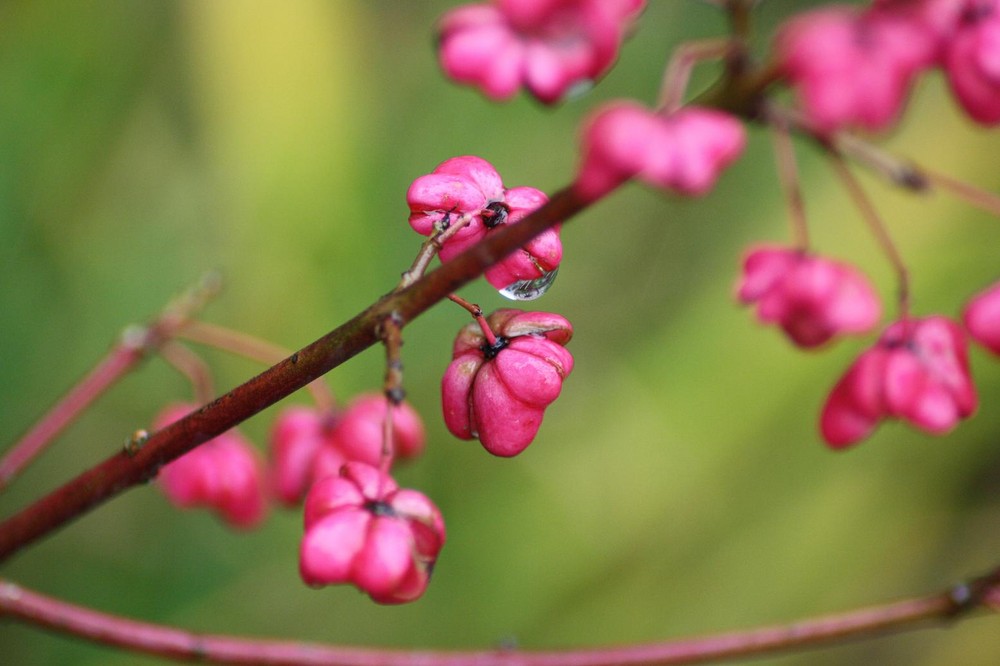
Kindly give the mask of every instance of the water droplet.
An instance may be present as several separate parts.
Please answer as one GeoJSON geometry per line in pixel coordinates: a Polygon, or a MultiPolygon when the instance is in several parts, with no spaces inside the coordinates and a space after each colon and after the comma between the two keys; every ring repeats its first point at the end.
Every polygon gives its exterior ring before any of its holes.
{"type": "Polygon", "coordinates": [[[525,301],[535,300],[546,293],[554,282],[559,270],[557,267],[551,271],[543,271],[541,277],[530,280],[522,280],[515,282],[500,290],[499,293],[503,296],[512,300],[525,301]]]}

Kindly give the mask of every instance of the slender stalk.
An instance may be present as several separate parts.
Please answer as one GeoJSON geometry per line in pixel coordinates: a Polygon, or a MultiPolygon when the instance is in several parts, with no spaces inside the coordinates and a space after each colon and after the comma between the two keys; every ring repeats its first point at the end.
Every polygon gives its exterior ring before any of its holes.
{"type": "Polygon", "coordinates": [[[397,291],[409,286],[424,274],[432,261],[446,241],[455,235],[472,221],[475,215],[470,213],[460,216],[457,220],[451,221],[450,214],[446,213],[442,221],[438,223],[438,229],[424,241],[410,269],[403,273],[397,291]]]}
{"type": "Polygon", "coordinates": [[[168,342],[161,347],[160,354],[166,361],[188,379],[192,386],[196,403],[201,404],[210,401],[215,394],[210,369],[204,360],[187,347],[175,342],[168,342]]]}
{"type": "Polygon", "coordinates": [[[970,184],[941,173],[923,169],[922,173],[932,184],[942,189],[947,190],[972,205],[996,216],[1000,216],[1000,195],[981,189],[970,184]]]}
{"type": "Polygon", "coordinates": [[[151,435],[139,450],[130,455],[121,450],[104,461],[84,472],[0,524],[0,561],[127,489],[152,479],[161,466],[238,424],[321,376],[379,341],[378,332],[383,321],[391,315],[404,325],[456,290],[482,274],[484,270],[550,227],[573,217],[592,202],[582,200],[569,187],[555,194],[548,202],[516,224],[505,225],[491,233],[482,241],[405,288],[388,294],[347,322],[255,377],[178,421],[151,435]]]}
{"type": "Polygon", "coordinates": [[[101,395],[154,351],[175,335],[177,331],[219,291],[221,285],[217,275],[211,274],[167,306],[155,320],[144,326],[136,325],[126,328],[110,352],[97,363],[95,367],[42,417],[25,435],[7,450],[0,462],[0,493],[29,464],[70,424],[101,395]]]}
{"type": "Polygon", "coordinates": [[[386,370],[383,389],[386,400],[386,409],[383,421],[382,446],[380,457],[380,469],[383,473],[379,483],[389,472],[395,454],[393,416],[395,409],[405,399],[405,392],[403,386],[403,364],[401,354],[401,348],[403,344],[401,322],[397,321],[395,317],[390,316],[384,321],[380,332],[386,351],[386,370]]]}
{"type": "Polygon", "coordinates": [[[694,66],[702,61],[722,58],[727,54],[730,48],[730,40],[725,38],[719,38],[685,43],[680,45],[674,52],[664,73],[657,107],[667,114],[674,112],[683,104],[683,100],[694,66]]]}
{"type": "MultiPolygon", "coordinates": [[[[916,192],[926,191],[929,182],[922,170],[910,161],[892,154],[848,132],[839,132],[833,137],[832,142],[837,152],[849,156],[855,161],[871,169],[884,178],[895,185],[916,192]]],[[[799,123],[805,122],[800,118],[799,123]]]]}
{"type": "Polygon", "coordinates": [[[474,304],[461,297],[456,294],[450,294],[449,299],[462,307],[470,313],[479,325],[485,339],[490,347],[495,347],[497,344],[497,339],[495,334],[490,327],[484,315],[482,310],[478,304],[474,304]]]}
{"type": "Polygon", "coordinates": [[[1000,576],[1000,568],[985,576],[935,594],[777,625],[662,642],[562,651],[532,651],[510,650],[469,651],[389,650],[201,634],[114,616],[44,596],[15,584],[0,580],[0,614],[34,625],[100,643],[165,657],[225,664],[360,666],[661,666],[712,662],[803,648],[865,636],[869,637],[925,628],[933,621],[951,621],[985,605],[986,595],[996,593],[1000,576]]]}
{"type": "Polygon", "coordinates": [[[779,114],[767,114],[767,119],[773,129],[771,133],[779,180],[785,195],[788,209],[792,238],[797,249],[804,251],[809,248],[809,235],[794,149],[789,127],[785,118],[779,114]]]}
{"type": "Polygon", "coordinates": [[[897,274],[899,315],[900,321],[908,319],[910,312],[910,285],[908,269],[884,223],[878,214],[872,202],[850,170],[841,155],[831,148],[831,161],[835,170],[847,189],[854,203],[858,208],[881,248],[897,274]]]}
{"type": "MultiPolygon", "coordinates": [[[[226,351],[268,365],[272,365],[291,355],[291,350],[239,331],[197,320],[192,320],[186,324],[182,330],[178,332],[178,336],[194,342],[226,351]]],[[[330,413],[335,407],[336,400],[328,384],[321,380],[317,380],[306,386],[319,410],[330,413]]]]}

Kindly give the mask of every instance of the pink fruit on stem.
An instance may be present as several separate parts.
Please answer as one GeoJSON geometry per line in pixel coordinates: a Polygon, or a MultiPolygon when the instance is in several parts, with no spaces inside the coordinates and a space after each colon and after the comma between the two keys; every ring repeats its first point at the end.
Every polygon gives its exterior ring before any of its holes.
{"type": "MultiPolygon", "coordinates": [[[[266,510],[262,464],[252,446],[235,430],[230,430],[199,446],[161,468],[158,477],[160,487],[171,502],[182,508],[209,507],[215,510],[230,526],[243,529],[253,528],[263,520],[266,510]]],[[[190,413],[195,407],[188,405],[173,405],[164,409],[154,422],[155,428],[162,428],[190,413]]]]}
{"type": "Polygon", "coordinates": [[[876,345],[861,354],[833,389],[822,411],[820,426],[823,437],[832,448],[843,448],[869,436],[884,418],[901,418],[932,434],[944,434],[975,411],[978,401],[969,370],[967,344],[959,326],[941,315],[897,321],[887,328],[876,345]]]}
{"type": "Polygon", "coordinates": [[[300,573],[306,583],[313,586],[349,583],[368,593],[375,602],[390,604],[414,601],[425,591],[435,562],[446,536],[443,518],[435,505],[419,492],[399,488],[391,478],[377,468],[360,462],[348,462],[338,475],[324,478],[313,486],[306,500],[304,521],[305,530],[300,549],[300,573]]]}
{"type": "Polygon", "coordinates": [[[581,164],[574,186],[578,195],[587,200],[598,199],[631,178],[637,178],[651,185],[689,196],[699,196],[711,190],[722,171],[741,154],[746,142],[745,131],[741,122],[734,117],[721,111],[696,107],[686,107],[667,115],[657,113],[635,102],[616,101],[598,110],[585,124],[582,136],[582,153],[581,164]]]}
{"type": "Polygon", "coordinates": [[[628,27],[644,6],[644,0],[497,0],[489,4],[474,4],[457,7],[443,16],[439,26],[439,59],[444,72],[455,81],[477,86],[491,99],[502,100],[512,97],[523,86],[540,101],[550,104],[558,101],[575,86],[593,82],[605,73],[615,60],[628,27]]]}
{"type": "MultiPolygon", "coordinates": [[[[543,192],[531,187],[504,188],[499,175],[489,162],[474,156],[463,156],[449,159],[437,166],[432,173],[418,178],[412,183],[407,193],[407,201],[411,212],[408,222],[419,233],[428,237],[464,215],[472,215],[472,220],[467,225],[445,241],[439,252],[440,259],[445,263],[481,240],[494,229],[509,223],[515,223],[549,200],[543,192]]],[[[527,244],[487,270],[485,276],[488,282],[499,290],[518,281],[538,279],[557,268],[563,257],[558,224],[537,236],[527,244]]]]}
{"type": "Polygon", "coordinates": [[[796,345],[807,348],[818,346],[843,333],[862,333],[870,330],[877,324],[882,312],[878,297],[865,277],[850,265],[836,262],[795,249],[776,246],[762,246],[751,249],[745,257],[743,274],[737,289],[737,298],[742,304],[756,304],[760,322],[778,324],[796,345]]]}
{"type": "Polygon", "coordinates": [[[450,432],[461,439],[477,438],[491,454],[506,457],[517,455],[529,445],[537,433],[545,410],[559,395],[563,380],[572,372],[573,358],[564,346],[572,337],[572,327],[564,317],[548,313],[501,309],[485,318],[496,340],[492,344],[476,322],[464,327],[454,342],[453,360],[446,371],[442,383],[442,398],[445,422],[450,432]]]}

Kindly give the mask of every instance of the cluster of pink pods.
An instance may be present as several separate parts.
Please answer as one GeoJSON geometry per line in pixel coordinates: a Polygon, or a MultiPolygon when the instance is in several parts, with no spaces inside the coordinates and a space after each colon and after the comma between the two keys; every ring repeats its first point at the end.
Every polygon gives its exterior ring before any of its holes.
{"type": "Polygon", "coordinates": [[[934,67],[940,67],[961,107],[977,122],[990,125],[1000,122],[1000,4],[995,0],[877,0],[866,8],[837,3],[802,14],[785,24],[775,42],[776,58],[789,82],[796,91],[803,110],[816,129],[823,132],[854,126],[873,130],[885,128],[898,118],[916,77],[934,67]]]}
{"type": "MultiPolygon", "coordinates": [[[[299,506],[305,498],[305,530],[300,551],[300,569],[303,580],[314,586],[345,583],[354,584],[380,603],[397,603],[414,600],[424,592],[435,560],[445,538],[444,523],[435,505],[419,492],[399,488],[387,471],[394,459],[418,456],[425,444],[424,426],[418,414],[406,403],[389,407],[386,398],[370,393],[354,399],[341,413],[333,414],[302,406],[288,407],[278,415],[272,430],[270,461],[265,465],[242,436],[230,430],[162,467],[158,481],[166,496],[179,507],[213,507],[228,524],[243,528],[255,527],[264,516],[268,496],[287,507],[299,506]],[[385,422],[391,408],[391,450],[386,449],[385,422]]],[[[159,428],[189,413],[191,406],[170,407],[156,422],[159,428]]]]}
{"type": "MultiPolygon", "coordinates": [[[[820,414],[820,432],[830,447],[843,448],[870,436],[884,419],[902,419],[932,434],[944,434],[975,411],[978,402],[970,371],[967,335],[1000,356],[1000,282],[974,298],[965,307],[962,318],[966,330],[957,322],[939,315],[922,318],[904,316],[889,325],[872,347],[862,353],[833,388],[820,414]]],[[[779,325],[795,345],[806,348],[820,346],[841,335],[866,333],[876,326],[880,317],[880,302],[864,276],[850,266],[792,249],[768,247],[750,251],[745,260],[743,274],[737,288],[737,298],[744,303],[757,305],[758,318],[764,323],[779,325]]]]}

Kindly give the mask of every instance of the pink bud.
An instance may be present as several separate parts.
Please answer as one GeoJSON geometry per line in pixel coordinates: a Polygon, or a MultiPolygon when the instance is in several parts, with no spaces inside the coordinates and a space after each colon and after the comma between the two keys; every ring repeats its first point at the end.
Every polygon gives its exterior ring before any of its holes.
{"type": "Polygon", "coordinates": [[[596,80],[608,70],[616,58],[627,27],[644,6],[644,0],[498,0],[491,5],[481,4],[465,5],[452,10],[441,19],[439,30],[440,62],[446,74],[458,82],[477,86],[489,97],[499,100],[508,99],[523,85],[543,103],[555,103],[574,86],[596,80]]]}
{"type": "Polygon", "coordinates": [[[972,298],[963,311],[963,322],[971,337],[977,342],[995,354],[1000,355],[1000,281],[972,298]]]}
{"type": "Polygon", "coordinates": [[[963,107],[976,122],[989,125],[1000,123],[1000,4],[995,0],[968,0],[966,9],[954,34],[945,46],[944,67],[953,92],[963,107]]]}
{"type": "MultiPolygon", "coordinates": [[[[182,508],[205,506],[214,508],[227,523],[236,528],[251,528],[260,523],[266,512],[262,465],[253,448],[236,430],[230,430],[199,446],[162,467],[158,477],[160,486],[170,501],[182,508]]],[[[166,408],[153,423],[157,429],[162,428],[190,413],[195,408],[188,405],[174,405],[166,408]]]]}
{"type": "Polygon", "coordinates": [[[823,409],[820,426],[823,437],[832,448],[843,448],[869,436],[884,418],[901,418],[930,433],[944,434],[975,411],[978,401],[969,370],[966,342],[960,328],[942,315],[927,318],[897,321],[888,328],[874,347],[862,353],[833,389],[823,409]]]}
{"type": "Polygon", "coordinates": [[[723,169],[741,154],[746,142],[745,132],[740,122],[724,112],[688,106],[669,115],[658,114],[636,103],[620,100],[602,108],[586,122],[582,139],[582,161],[574,188],[580,196],[588,200],[596,200],[634,176],[652,185],[668,189],[684,195],[695,196],[707,193],[712,187],[723,169]]]}
{"type": "Polygon", "coordinates": [[[434,564],[445,539],[445,527],[440,513],[431,501],[418,492],[399,488],[392,479],[376,468],[359,462],[350,462],[343,467],[339,475],[327,477],[317,482],[309,492],[305,510],[305,531],[300,550],[300,573],[305,583],[316,586],[351,582],[380,603],[401,603],[417,599],[425,590],[434,564]]]}
{"type": "Polygon", "coordinates": [[[572,328],[568,321],[555,314],[504,309],[491,314],[486,320],[496,337],[496,345],[489,344],[478,324],[473,323],[462,329],[455,342],[452,361],[442,380],[442,398],[445,422],[450,432],[461,439],[479,438],[484,447],[494,455],[508,457],[519,453],[531,443],[539,429],[545,408],[558,397],[564,379],[572,372],[573,358],[564,347],[572,335],[572,328]]]}
{"type": "Polygon", "coordinates": [[[879,299],[865,277],[849,265],[835,262],[794,249],[765,245],[748,252],[744,261],[744,272],[737,290],[737,299],[744,304],[756,304],[758,318],[764,323],[777,323],[796,345],[807,348],[822,345],[840,333],[860,333],[868,331],[876,325],[881,315],[879,299]]]}
{"type": "MultiPolygon", "coordinates": [[[[494,229],[509,223],[515,223],[545,203],[548,197],[540,191],[531,187],[504,188],[499,175],[490,163],[473,155],[449,159],[438,166],[432,173],[418,178],[411,184],[406,197],[411,211],[409,222],[416,231],[426,236],[434,234],[437,228],[446,228],[463,215],[470,214],[474,216],[469,224],[445,241],[439,252],[442,261],[448,261],[481,240],[494,229]]],[[[486,281],[500,290],[520,280],[535,280],[556,269],[561,261],[562,250],[558,225],[544,232],[485,272],[486,281]]]]}
{"type": "Polygon", "coordinates": [[[895,121],[902,107],[915,76],[933,62],[937,49],[936,37],[922,24],[901,13],[878,8],[864,12],[848,5],[832,5],[798,15],[786,23],[776,38],[775,49],[781,68],[796,92],[803,111],[818,131],[828,133],[845,126],[858,126],[872,130],[882,129],[895,121]]]}

